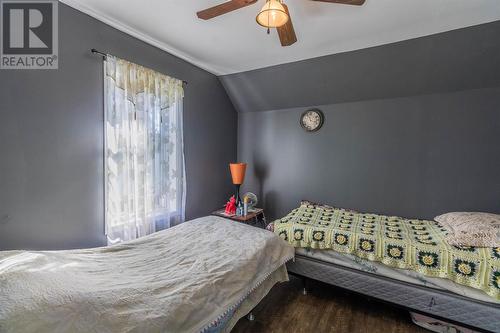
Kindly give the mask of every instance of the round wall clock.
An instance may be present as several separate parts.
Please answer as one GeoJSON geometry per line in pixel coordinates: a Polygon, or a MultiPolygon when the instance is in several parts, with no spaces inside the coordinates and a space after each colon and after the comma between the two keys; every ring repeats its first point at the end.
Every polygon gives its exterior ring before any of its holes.
{"type": "Polygon", "coordinates": [[[322,126],[324,122],[324,116],[322,112],[320,110],[316,109],[311,109],[306,111],[301,115],[300,119],[300,123],[303,128],[307,131],[310,132],[314,132],[319,130],[322,126]]]}

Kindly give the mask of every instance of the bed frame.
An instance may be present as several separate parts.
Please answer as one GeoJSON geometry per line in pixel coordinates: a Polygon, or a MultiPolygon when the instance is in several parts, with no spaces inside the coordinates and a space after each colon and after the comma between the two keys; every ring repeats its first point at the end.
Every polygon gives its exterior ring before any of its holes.
{"type": "Polygon", "coordinates": [[[496,304],[479,301],[464,297],[450,292],[412,284],[334,264],[297,254],[294,262],[289,262],[287,266],[289,273],[300,277],[314,279],[383,301],[419,313],[476,330],[491,332],[500,332],[500,304],[496,304]]]}

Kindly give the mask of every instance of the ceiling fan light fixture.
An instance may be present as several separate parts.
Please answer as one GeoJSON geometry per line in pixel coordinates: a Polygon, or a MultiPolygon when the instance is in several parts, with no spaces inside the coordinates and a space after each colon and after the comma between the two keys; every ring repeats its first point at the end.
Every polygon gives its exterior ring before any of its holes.
{"type": "Polygon", "coordinates": [[[268,28],[275,28],[280,27],[284,25],[289,21],[289,17],[284,8],[280,0],[267,0],[265,4],[259,13],[256,18],[257,23],[262,26],[268,28]]]}

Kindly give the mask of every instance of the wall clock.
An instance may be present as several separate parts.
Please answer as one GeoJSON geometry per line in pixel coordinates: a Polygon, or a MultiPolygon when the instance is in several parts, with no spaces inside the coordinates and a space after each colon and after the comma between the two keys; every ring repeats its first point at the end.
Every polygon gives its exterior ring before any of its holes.
{"type": "Polygon", "coordinates": [[[300,119],[300,123],[302,127],[303,128],[307,131],[310,132],[314,132],[319,130],[322,126],[324,122],[324,116],[322,112],[320,110],[316,109],[311,109],[306,111],[301,115],[300,119]]]}

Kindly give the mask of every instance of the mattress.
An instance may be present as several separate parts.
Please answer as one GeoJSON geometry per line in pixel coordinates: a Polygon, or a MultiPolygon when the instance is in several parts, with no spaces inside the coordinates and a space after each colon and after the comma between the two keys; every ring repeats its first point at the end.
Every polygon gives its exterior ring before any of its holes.
{"type": "Polygon", "coordinates": [[[370,261],[351,254],[340,253],[332,250],[319,250],[304,248],[296,248],[296,254],[335,264],[370,273],[417,285],[438,289],[450,291],[459,295],[486,302],[500,305],[500,301],[496,300],[479,290],[458,284],[450,280],[439,278],[429,277],[412,270],[400,269],[391,267],[378,262],[370,261]]]}
{"type": "MultiPolygon", "coordinates": [[[[294,249],[270,232],[218,217],[210,216],[187,222],[172,228],[131,241],[108,247],[80,250],[54,251],[0,251],[0,332],[7,332],[165,332],[220,332],[221,323],[233,317],[248,298],[278,270],[283,271],[283,264],[294,256],[294,249]]],[[[277,280],[286,280],[286,275],[281,274],[277,280]]]]}

